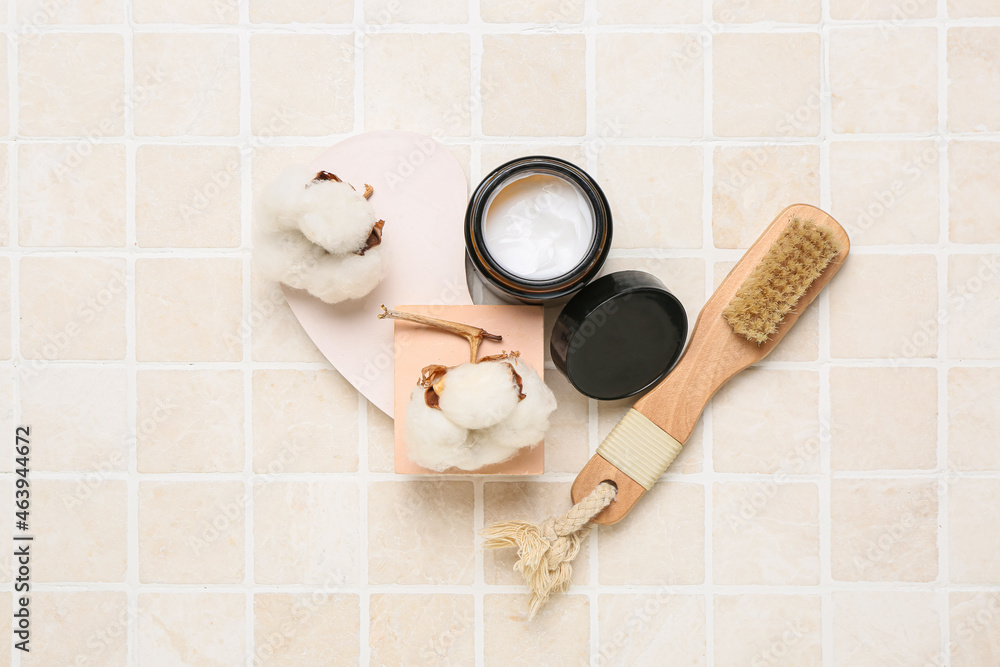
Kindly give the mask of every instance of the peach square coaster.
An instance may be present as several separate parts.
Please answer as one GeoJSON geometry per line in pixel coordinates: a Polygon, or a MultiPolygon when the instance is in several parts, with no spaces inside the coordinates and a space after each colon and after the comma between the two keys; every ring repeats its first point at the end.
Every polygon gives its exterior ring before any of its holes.
{"type": "MultiPolygon", "coordinates": [[[[405,437],[405,413],[410,394],[424,367],[431,364],[456,365],[469,361],[469,346],[462,337],[432,328],[403,321],[394,321],[395,362],[394,381],[395,421],[395,472],[402,474],[438,474],[412,462],[407,456],[405,437]]],[[[522,358],[544,379],[544,347],[543,308],[535,306],[466,305],[460,306],[401,306],[398,310],[476,326],[502,336],[502,342],[484,341],[479,350],[480,357],[499,353],[505,350],[519,350],[522,358]]],[[[544,442],[525,449],[504,463],[488,466],[476,471],[449,470],[445,472],[460,474],[504,474],[515,475],[540,474],[544,472],[544,442]]]]}

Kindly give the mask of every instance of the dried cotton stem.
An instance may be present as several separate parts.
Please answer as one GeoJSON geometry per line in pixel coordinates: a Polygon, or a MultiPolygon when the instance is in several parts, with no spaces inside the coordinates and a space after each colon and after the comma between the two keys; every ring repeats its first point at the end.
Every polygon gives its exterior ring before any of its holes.
{"type": "Polygon", "coordinates": [[[378,315],[379,319],[390,319],[407,321],[443,330],[466,338],[470,345],[471,360],[472,364],[477,362],[479,347],[484,339],[496,342],[502,341],[502,336],[490,333],[481,328],[469,325],[442,320],[426,316],[389,309],[383,303],[382,310],[378,315]]]}

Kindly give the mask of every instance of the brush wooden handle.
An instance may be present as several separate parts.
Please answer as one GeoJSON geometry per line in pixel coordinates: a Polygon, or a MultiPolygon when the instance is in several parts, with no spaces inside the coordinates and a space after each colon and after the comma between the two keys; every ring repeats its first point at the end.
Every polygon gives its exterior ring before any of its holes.
{"type": "Polygon", "coordinates": [[[698,317],[689,343],[679,363],[664,380],[638,401],[601,447],[619,464],[614,465],[600,453],[594,455],[575,480],[570,493],[576,504],[603,481],[612,481],[619,487],[616,499],[593,520],[599,524],[612,524],[622,519],[651,485],[651,466],[658,465],[665,468],[690,436],[708,402],[723,384],[740,371],[767,356],[842,265],[849,251],[850,243],[846,232],[832,217],[814,206],[796,204],[783,210],[748,250],[706,303],[698,317]],[[793,220],[810,221],[829,230],[840,244],[841,250],[799,300],[795,309],[787,314],[768,341],[759,345],[735,333],[721,313],[740,287],[765,256],[773,243],[793,220]],[[654,424],[662,433],[650,429],[654,424]]]}

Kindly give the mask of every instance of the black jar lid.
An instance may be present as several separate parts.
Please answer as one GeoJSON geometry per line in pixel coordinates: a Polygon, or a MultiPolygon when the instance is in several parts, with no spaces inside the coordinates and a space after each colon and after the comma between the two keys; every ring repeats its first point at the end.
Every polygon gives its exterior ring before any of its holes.
{"type": "Polygon", "coordinates": [[[642,271],[628,270],[608,274],[588,284],[568,302],[556,320],[550,343],[551,356],[556,366],[577,390],[592,398],[603,400],[622,399],[652,388],[670,372],[681,356],[688,330],[687,317],[682,303],[653,275],[642,271]]]}

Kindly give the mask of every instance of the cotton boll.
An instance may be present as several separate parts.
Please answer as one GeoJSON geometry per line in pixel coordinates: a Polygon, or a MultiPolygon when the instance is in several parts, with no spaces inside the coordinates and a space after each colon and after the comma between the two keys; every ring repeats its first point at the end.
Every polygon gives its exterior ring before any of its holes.
{"type": "Polygon", "coordinates": [[[387,267],[380,249],[376,247],[361,255],[351,254],[340,256],[329,254],[323,254],[316,259],[315,267],[305,275],[302,287],[325,302],[332,304],[362,297],[369,293],[383,278],[387,267]]]}
{"type": "Polygon", "coordinates": [[[264,278],[285,284],[293,288],[308,289],[310,275],[315,269],[321,258],[326,255],[325,251],[309,241],[297,231],[276,232],[259,230],[254,235],[254,262],[257,269],[264,278]]]}
{"type": "Polygon", "coordinates": [[[477,445],[487,449],[496,449],[507,448],[516,451],[524,447],[534,446],[542,440],[549,427],[549,417],[556,407],[556,400],[552,392],[531,366],[517,358],[511,360],[516,371],[522,379],[522,392],[525,396],[504,420],[490,427],[476,432],[477,445]]]}
{"type": "Polygon", "coordinates": [[[509,365],[504,361],[488,361],[479,363],[468,363],[449,369],[443,380],[443,389],[440,393],[439,408],[452,422],[468,429],[481,429],[497,424],[513,411],[519,400],[519,392],[509,365]]]}
{"type": "Polygon", "coordinates": [[[347,183],[330,180],[315,181],[301,192],[299,198],[298,227],[307,238],[332,254],[345,254],[354,253],[362,249],[378,219],[370,203],[347,183]]]}
{"type": "Polygon", "coordinates": [[[258,201],[255,215],[261,228],[277,231],[295,229],[300,211],[300,199],[307,186],[315,176],[315,171],[303,165],[292,165],[281,172],[275,181],[266,187],[258,201]]]}
{"type": "Polygon", "coordinates": [[[440,472],[449,468],[464,464],[468,465],[468,431],[452,422],[439,410],[427,406],[425,400],[425,388],[417,386],[412,392],[406,411],[406,436],[408,457],[415,463],[423,467],[440,472]]]}

